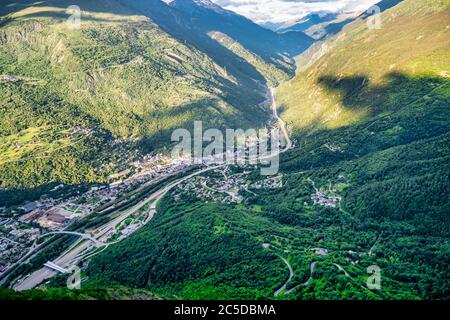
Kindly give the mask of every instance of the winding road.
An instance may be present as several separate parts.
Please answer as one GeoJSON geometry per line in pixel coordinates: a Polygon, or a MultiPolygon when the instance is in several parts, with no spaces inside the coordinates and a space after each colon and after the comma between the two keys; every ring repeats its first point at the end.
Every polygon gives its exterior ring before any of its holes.
{"type": "Polygon", "coordinates": [[[274,294],[275,297],[279,296],[282,292],[286,290],[287,286],[291,281],[294,275],[293,269],[289,262],[284,258],[280,256],[279,256],[287,266],[289,270],[289,277],[288,279],[282,287],[277,290],[274,294]]]}
{"type": "MultiPolygon", "coordinates": [[[[123,239],[111,243],[107,243],[109,232],[133,214],[148,204],[152,203],[151,207],[156,209],[157,205],[166,194],[182,183],[194,177],[210,171],[229,165],[225,163],[219,165],[211,166],[197,171],[185,177],[179,179],[158,190],[131,208],[127,209],[116,218],[94,231],[90,235],[73,232],[58,232],[61,234],[68,234],[81,237],[78,241],[52,262],[57,265],[63,268],[68,269],[82,260],[86,258],[91,257],[99,252],[93,253],[92,250],[99,248],[104,249],[108,246],[119,242],[123,239]]],[[[43,267],[15,283],[12,288],[17,291],[32,289],[58,273],[45,267],[43,267]]],[[[277,104],[274,97],[274,89],[267,87],[268,97],[271,101],[273,116],[277,121],[286,143],[283,149],[278,151],[276,154],[272,154],[258,160],[264,160],[272,158],[286,152],[291,149],[293,145],[288,133],[285,122],[278,116],[277,104]]],[[[288,261],[282,258],[288,267],[290,272],[290,276],[287,282],[278,292],[282,292],[293,277],[293,271],[288,261]]],[[[154,214],[145,222],[148,223],[153,218],[154,214]]]]}
{"type": "Polygon", "coordinates": [[[313,275],[317,264],[317,262],[312,262],[310,266],[310,276],[307,281],[285,292],[284,295],[289,295],[300,286],[308,286],[312,280],[313,279],[313,275]]]}

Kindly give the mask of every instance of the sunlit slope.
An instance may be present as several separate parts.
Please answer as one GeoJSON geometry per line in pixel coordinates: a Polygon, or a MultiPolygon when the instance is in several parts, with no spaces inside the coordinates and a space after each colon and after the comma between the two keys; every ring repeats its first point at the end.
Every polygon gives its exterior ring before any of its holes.
{"type": "Polygon", "coordinates": [[[360,19],[344,28],[340,34],[320,45],[315,46],[298,59],[300,72],[295,79],[283,85],[278,92],[278,99],[284,109],[283,117],[298,130],[310,127],[314,129],[324,128],[333,129],[362,121],[375,115],[400,109],[416,98],[422,97],[430,90],[418,83],[414,89],[406,87],[423,77],[433,77],[438,82],[446,83],[449,79],[450,19],[449,1],[411,1],[407,0],[382,13],[381,29],[369,30],[366,19],[360,19]],[[407,81],[407,78],[416,80],[407,81]]]}
{"type": "Polygon", "coordinates": [[[2,29],[3,38],[2,49],[2,74],[33,77],[42,80],[67,101],[77,104],[85,111],[101,121],[103,125],[116,134],[122,136],[153,134],[159,131],[158,125],[165,127],[177,126],[188,120],[197,109],[201,115],[231,117],[239,115],[236,119],[246,119],[241,106],[246,102],[246,107],[255,106],[261,97],[248,95],[249,100],[241,101],[239,79],[234,79],[205,55],[180,43],[162,31],[153,23],[143,16],[138,16],[114,1],[106,1],[78,3],[82,11],[81,30],[67,29],[65,9],[70,5],[70,1],[48,1],[45,7],[28,7],[10,15],[11,20],[2,29]],[[170,113],[176,109],[184,111],[170,113]]]}
{"type": "MultiPolygon", "coordinates": [[[[364,19],[350,25],[340,34],[323,45],[321,49],[328,48],[327,52],[308,52],[309,57],[319,55],[308,65],[300,57],[300,73],[294,80],[282,86],[278,94],[284,117],[290,125],[297,142],[297,148],[284,159],[283,168],[294,172],[323,169],[330,178],[334,176],[333,172],[343,172],[351,177],[344,203],[348,211],[363,218],[412,220],[415,225],[420,220],[420,229],[433,223],[440,225],[443,219],[448,221],[448,193],[449,183],[446,177],[450,162],[448,154],[450,123],[450,48],[449,1],[404,1],[382,14],[382,28],[378,30],[369,30],[364,19]]],[[[447,234],[449,230],[445,227],[433,230],[439,234],[447,234]]]]}
{"type": "MultiPolygon", "coordinates": [[[[299,74],[295,79],[280,88],[278,94],[282,115],[290,124],[297,147],[283,158],[282,171],[287,172],[292,185],[265,201],[272,203],[283,202],[283,208],[296,208],[285,215],[292,219],[305,215],[309,207],[298,205],[297,196],[312,190],[298,185],[311,179],[324,188],[328,185],[346,181],[339,193],[342,198],[339,209],[329,210],[314,206],[314,212],[320,213],[314,224],[316,233],[329,235],[341,227],[340,235],[331,238],[319,246],[327,248],[334,246],[341,257],[346,255],[345,247],[354,251],[359,239],[381,238],[375,254],[360,261],[351,274],[360,276],[366,274],[368,265],[378,265],[383,271],[383,293],[390,299],[448,299],[449,216],[450,120],[450,36],[450,1],[412,1],[406,0],[382,13],[382,29],[369,31],[365,20],[359,20],[349,25],[334,38],[312,49],[299,59],[299,74]],[[321,222],[328,210],[334,221],[328,227],[321,222]]],[[[298,293],[300,297],[342,297],[355,294],[355,289],[346,290],[332,280],[331,273],[324,272],[320,280],[325,286],[318,289],[305,288],[298,293]]],[[[344,268],[354,268],[342,259],[344,268]]],[[[307,223],[297,222],[295,228],[307,223]]]]}
{"type": "MultiPolygon", "coordinates": [[[[0,158],[0,187],[34,187],[53,182],[76,183],[99,181],[101,173],[94,169],[100,165],[101,145],[109,148],[106,142],[115,138],[128,138],[139,142],[149,150],[170,144],[170,134],[175,128],[190,127],[194,120],[204,120],[209,126],[252,127],[264,124],[269,114],[257,105],[265,99],[263,88],[244,73],[234,73],[219,65],[207,55],[185,42],[174,38],[148,18],[114,0],[88,1],[76,1],[81,10],[81,29],[74,29],[68,21],[73,11],[67,14],[66,9],[74,3],[64,0],[39,1],[2,1],[0,12],[0,137],[2,154],[0,158]],[[39,133],[28,139],[29,131],[39,133]]],[[[103,154],[106,161],[114,160],[111,150],[103,154]]]]}
{"type": "MultiPolygon", "coordinates": [[[[241,204],[212,203],[203,196],[169,194],[158,207],[158,213],[148,225],[116,246],[111,246],[92,260],[87,271],[91,283],[121,284],[146,288],[170,297],[193,299],[271,299],[290,274],[281,257],[290,262],[294,276],[277,299],[449,299],[448,264],[450,253],[449,193],[450,97],[448,54],[448,2],[428,1],[406,1],[383,13],[383,29],[369,31],[364,20],[357,21],[327,43],[329,51],[314,52],[321,55],[306,66],[300,57],[299,76],[278,90],[281,115],[289,121],[296,147],[281,156],[282,186],[239,193],[245,198],[241,204]],[[381,290],[367,288],[373,265],[381,269],[381,290]]],[[[248,178],[252,181],[262,181],[258,171],[248,178]]]]}
{"type": "Polygon", "coordinates": [[[313,40],[301,32],[292,32],[284,34],[279,34],[263,28],[244,17],[232,12],[221,8],[209,1],[180,0],[166,3],[160,0],[119,0],[124,4],[146,15],[165,31],[173,37],[191,45],[206,54],[218,64],[226,69],[228,73],[240,79],[248,87],[252,88],[256,81],[263,83],[268,82],[274,86],[294,75],[295,71],[295,62],[293,57],[308,48],[313,40]]]}

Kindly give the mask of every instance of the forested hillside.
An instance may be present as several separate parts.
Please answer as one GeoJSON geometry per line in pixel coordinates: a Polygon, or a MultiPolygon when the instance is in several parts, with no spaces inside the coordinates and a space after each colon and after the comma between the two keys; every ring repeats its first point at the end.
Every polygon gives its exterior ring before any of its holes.
{"type": "Polygon", "coordinates": [[[148,16],[172,36],[183,41],[187,41],[209,56],[220,65],[226,66],[228,72],[263,82],[267,81],[272,85],[276,85],[294,75],[295,69],[294,61],[291,57],[302,52],[310,46],[313,40],[301,32],[292,32],[284,34],[278,34],[257,25],[244,17],[223,9],[215,5],[211,1],[181,0],[172,1],[167,5],[159,0],[121,0],[124,4],[148,16]]]}
{"type": "MultiPolygon", "coordinates": [[[[278,83],[292,74],[294,67],[293,60],[281,52],[287,48],[271,46],[270,57],[255,49],[263,47],[262,41],[270,41],[277,34],[267,31],[268,39],[258,38],[259,46],[235,43],[226,34],[202,35],[202,41],[185,27],[183,12],[158,0],[138,1],[118,1],[114,0],[82,1],[51,0],[38,2],[6,0],[1,3],[0,14],[0,188],[27,190],[53,183],[75,184],[104,181],[105,172],[99,170],[100,165],[125,160],[132,150],[138,147],[145,152],[170,144],[170,134],[174,129],[182,127],[190,128],[194,120],[202,120],[211,127],[259,127],[267,121],[269,113],[258,106],[265,98],[265,75],[271,83],[278,83]],[[71,28],[67,21],[75,12],[65,10],[75,3],[81,10],[81,29],[71,28]],[[172,21],[167,15],[173,15],[179,24],[169,25],[172,21]],[[230,40],[234,43],[233,50],[228,49],[230,40]]],[[[191,28],[207,28],[202,25],[190,23],[191,28]]],[[[221,16],[216,15],[215,20],[220,22],[221,16]]],[[[234,14],[233,19],[244,19],[234,14]]],[[[246,20],[250,26],[257,27],[246,20]]],[[[245,35],[245,29],[239,33],[245,35]]],[[[309,42],[300,45],[306,47],[309,42]]]]}
{"type": "MultiPolygon", "coordinates": [[[[136,234],[94,258],[88,269],[91,284],[117,283],[146,288],[164,295],[190,299],[255,299],[259,298],[300,299],[449,299],[450,219],[449,185],[450,99],[449,31],[450,1],[405,0],[382,13],[382,29],[367,29],[366,16],[346,26],[341,33],[299,58],[300,72],[293,80],[282,85],[277,92],[277,99],[296,141],[296,148],[282,157],[283,188],[261,189],[243,193],[245,202],[234,205],[215,204],[184,195],[171,194],[159,208],[159,213],[149,225],[136,234]],[[367,288],[371,266],[376,266],[381,271],[381,290],[367,288]],[[294,277],[281,292],[276,291],[286,280],[289,274],[281,256],[293,267],[294,277]]],[[[261,179],[256,173],[247,179],[254,181],[261,179]]]]}

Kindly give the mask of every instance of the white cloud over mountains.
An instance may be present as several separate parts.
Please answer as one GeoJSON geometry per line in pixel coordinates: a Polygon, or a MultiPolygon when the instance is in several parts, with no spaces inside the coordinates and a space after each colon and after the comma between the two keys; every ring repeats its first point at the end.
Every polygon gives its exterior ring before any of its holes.
{"type": "Polygon", "coordinates": [[[301,18],[309,13],[323,11],[337,12],[342,10],[349,11],[363,11],[381,0],[211,0],[215,3],[225,8],[243,15],[257,23],[284,23],[297,20],[301,18]]]}

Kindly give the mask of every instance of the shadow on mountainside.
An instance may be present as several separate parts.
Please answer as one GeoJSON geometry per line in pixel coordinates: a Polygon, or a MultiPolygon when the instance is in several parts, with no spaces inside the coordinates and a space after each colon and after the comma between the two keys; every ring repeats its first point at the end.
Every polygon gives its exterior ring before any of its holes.
{"type": "MultiPolygon", "coordinates": [[[[229,79],[224,78],[220,79],[222,86],[232,90],[238,98],[233,96],[234,100],[229,102],[238,108],[237,104],[243,104],[241,97],[248,95],[249,91],[253,93],[258,92],[262,95],[261,85],[267,82],[264,76],[251,64],[207,35],[211,28],[207,28],[194,19],[187,16],[159,0],[139,1],[129,1],[125,2],[104,0],[94,2],[85,0],[76,2],[82,11],[81,20],[103,22],[110,21],[106,19],[87,16],[82,12],[89,12],[112,13],[124,17],[124,21],[127,21],[126,16],[139,15],[147,16],[153,22],[157,24],[160,28],[186,46],[192,46],[209,56],[212,60],[224,69],[229,79]],[[231,79],[238,80],[234,83],[231,79]],[[241,92],[243,88],[247,92],[241,92]]],[[[7,26],[16,20],[46,18],[62,20],[66,19],[70,16],[64,10],[72,4],[69,0],[50,0],[37,2],[29,0],[22,2],[7,0],[8,1],[2,8],[0,15],[4,16],[0,23],[0,25],[7,26]],[[32,7],[36,8],[23,13],[20,18],[12,17],[10,14],[32,7]]],[[[280,64],[281,57],[274,55],[267,62],[292,75],[293,67],[287,68],[284,62],[280,64]]],[[[112,20],[119,23],[123,20],[112,20]]]]}
{"type": "MultiPolygon", "coordinates": [[[[193,237],[192,234],[207,235],[213,233],[216,214],[205,206],[199,208],[185,207],[168,209],[170,200],[163,205],[151,226],[93,259],[87,271],[91,278],[106,282],[156,288],[175,283],[183,288],[183,281],[190,283],[225,273],[226,268],[217,269],[216,262],[226,265],[222,258],[238,257],[231,265],[245,265],[247,272],[234,272],[239,275],[249,274],[248,262],[241,262],[249,255],[236,245],[248,238],[253,239],[252,229],[254,224],[257,236],[274,235],[277,226],[283,226],[282,238],[290,226],[307,236],[301,228],[308,227],[311,231],[311,242],[333,250],[331,255],[357,282],[366,271],[367,262],[357,264],[336,255],[341,252],[348,255],[350,248],[366,247],[369,252],[358,256],[373,259],[369,263],[381,264],[389,282],[395,287],[402,283],[412,283],[404,292],[416,292],[415,283],[427,283],[421,293],[423,297],[445,297],[445,285],[434,291],[428,284],[433,284],[438,273],[437,283],[442,283],[448,268],[442,246],[449,234],[448,209],[450,125],[449,121],[450,83],[447,78],[432,75],[410,76],[400,73],[390,73],[382,84],[371,84],[366,75],[344,77],[326,76],[317,81],[331,94],[338,94],[342,107],[373,109],[362,122],[337,129],[317,131],[306,145],[302,144],[304,137],[297,134],[298,146],[283,157],[283,188],[268,190],[257,198],[260,209],[256,214],[247,206],[246,216],[256,215],[270,219],[267,229],[261,224],[251,222],[244,228],[235,223],[231,232],[222,238],[193,237]],[[337,192],[342,199],[337,208],[327,208],[310,204],[313,188],[305,181],[310,177],[316,182],[316,186],[325,190],[340,185],[337,192]],[[137,265],[143,267],[134,275],[125,274],[123,270],[137,265]],[[342,152],[334,152],[324,147],[324,143],[332,143],[342,148],[342,152]],[[206,263],[213,266],[210,273],[192,271],[204,267],[206,263]],[[206,255],[203,249],[205,242],[212,253],[206,255]],[[302,195],[309,203],[302,206],[302,195]],[[397,257],[395,266],[389,257],[397,257]],[[215,252],[226,253],[219,256],[215,252]]],[[[221,223],[225,218],[228,210],[239,220],[239,208],[223,206],[219,209],[221,223]]],[[[313,279],[322,279],[326,274],[321,264],[313,279]]],[[[296,245],[304,251],[305,244],[297,241],[296,245]]],[[[310,275],[310,264],[303,268],[310,275]]],[[[334,267],[330,266],[329,273],[336,274],[334,267]]],[[[304,283],[308,278],[304,276],[298,283],[304,283]]],[[[202,281],[197,288],[205,288],[202,281]]],[[[308,290],[313,290],[313,286],[304,286],[308,290]]]]}
{"type": "MultiPolygon", "coordinates": [[[[225,131],[231,123],[235,123],[237,128],[247,129],[259,122],[262,126],[268,118],[264,117],[271,112],[258,109],[250,113],[240,110],[229,112],[220,105],[220,101],[209,98],[202,98],[189,103],[182,104],[168,109],[160,109],[144,115],[115,113],[104,119],[97,119],[103,128],[108,131],[108,135],[103,141],[99,142],[92,139],[86,139],[80,144],[76,144],[53,152],[42,154],[35,154],[26,159],[0,164],[0,207],[18,205],[25,201],[38,200],[42,194],[54,196],[50,190],[59,185],[64,184],[75,189],[97,182],[101,184],[105,182],[104,175],[92,176],[90,172],[95,171],[99,164],[117,161],[123,165],[124,158],[120,158],[124,150],[110,147],[110,142],[114,139],[109,133],[118,127],[127,130],[127,136],[135,137],[132,132],[138,132],[141,138],[127,146],[127,149],[139,149],[144,154],[163,151],[170,152],[171,146],[178,142],[172,142],[171,135],[177,129],[185,129],[193,134],[194,121],[203,121],[203,130],[215,128],[225,131]],[[29,188],[19,186],[30,186],[29,188]]],[[[78,118],[84,113],[79,112],[78,118]]],[[[55,194],[60,195],[60,189],[55,194]]]]}
{"type": "Polygon", "coordinates": [[[407,221],[413,225],[417,234],[433,236],[448,236],[450,231],[448,223],[448,202],[450,155],[450,80],[444,76],[428,75],[409,76],[399,72],[387,74],[384,84],[372,85],[366,76],[360,75],[345,77],[325,76],[317,81],[331,94],[339,94],[341,107],[349,109],[363,109],[368,110],[366,117],[356,123],[335,129],[324,129],[321,119],[316,119],[310,128],[295,132],[296,148],[282,156],[281,170],[289,174],[304,173],[299,177],[312,176],[317,180],[322,178],[322,184],[332,181],[344,181],[348,186],[339,194],[343,197],[341,210],[364,221],[371,219],[390,221],[407,221]]]}
{"type": "Polygon", "coordinates": [[[384,76],[380,84],[371,85],[369,77],[362,75],[346,76],[348,77],[323,76],[318,79],[318,84],[331,93],[338,93],[341,101],[341,105],[350,109],[367,108],[369,117],[374,116],[379,113],[399,110],[421,99],[431,100],[432,101],[449,99],[446,95],[439,91],[438,89],[449,85],[450,81],[447,77],[426,75],[410,76],[400,72],[390,72],[384,76]]]}
{"type": "Polygon", "coordinates": [[[208,33],[211,31],[218,31],[212,29],[208,26],[202,25],[201,20],[191,17],[168,5],[159,1],[146,1],[132,0],[125,4],[148,17],[166,32],[182,43],[188,42],[193,45],[199,50],[205,53],[214,60],[217,64],[226,69],[229,74],[238,79],[246,79],[248,85],[253,86],[256,90],[259,87],[253,82],[255,80],[261,83],[267,83],[263,75],[252,65],[239,56],[210,37],[208,33]]]}
{"type": "MultiPolygon", "coordinates": [[[[212,57],[221,67],[228,66],[227,71],[237,78],[244,76],[265,83],[265,79],[253,66],[209,36],[211,31],[219,31],[236,40],[246,48],[251,50],[260,56],[267,63],[275,65],[281,70],[290,75],[294,73],[293,63],[288,67],[281,54],[288,52],[293,56],[300,54],[312,44],[313,40],[307,36],[294,33],[279,34],[263,28],[243,17],[236,15],[221,15],[211,10],[204,9],[194,4],[195,9],[190,12],[185,12],[183,7],[173,7],[160,0],[149,0],[145,1],[135,0],[126,1],[118,0],[113,1],[109,0],[90,1],[82,0],[75,3],[82,11],[82,20],[104,22],[109,20],[93,17],[84,16],[83,12],[111,13],[117,15],[126,17],[140,13],[150,18],[165,31],[183,43],[187,41],[212,57]]],[[[7,0],[0,10],[0,14],[3,18],[0,25],[6,25],[18,19],[9,15],[32,7],[36,10],[26,11],[19,19],[46,18],[64,19],[69,17],[65,12],[66,8],[75,4],[68,0],[53,0],[41,1],[27,0],[20,2],[11,0],[7,0]],[[60,8],[60,12],[54,12],[54,8],[60,8]]]]}
{"type": "Polygon", "coordinates": [[[406,144],[443,135],[450,131],[450,82],[448,78],[432,75],[410,76],[398,72],[387,74],[382,84],[372,85],[367,76],[358,75],[341,78],[334,76],[324,76],[318,79],[318,83],[331,94],[337,94],[340,101],[339,105],[348,110],[363,110],[367,112],[364,119],[356,123],[335,129],[323,129],[324,120],[319,114],[306,128],[294,130],[294,135],[298,142],[298,148],[285,155],[284,166],[295,168],[300,170],[332,165],[345,160],[357,159],[371,153],[406,144]],[[330,152],[324,146],[327,142],[342,146],[343,152],[330,152]]]}

